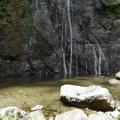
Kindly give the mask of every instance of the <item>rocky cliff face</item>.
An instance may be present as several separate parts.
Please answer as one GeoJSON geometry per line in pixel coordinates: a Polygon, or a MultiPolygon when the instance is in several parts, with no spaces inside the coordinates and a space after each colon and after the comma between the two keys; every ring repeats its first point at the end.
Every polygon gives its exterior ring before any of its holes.
{"type": "Polygon", "coordinates": [[[9,33],[2,29],[0,35],[1,43],[0,47],[1,51],[0,56],[1,72],[1,76],[12,75],[38,75],[42,76],[53,75],[60,74],[58,75],[72,74],[76,75],[81,74],[90,74],[95,75],[99,74],[102,75],[106,75],[111,74],[117,72],[120,68],[120,21],[120,0],[113,0],[85,0],[87,1],[81,0],[36,0],[34,1],[28,1],[26,5],[27,17],[20,18],[17,23],[19,23],[14,32],[19,40],[17,41],[11,38],[16,38],[12,35],[10,40],[8,40],[9,33]]]}

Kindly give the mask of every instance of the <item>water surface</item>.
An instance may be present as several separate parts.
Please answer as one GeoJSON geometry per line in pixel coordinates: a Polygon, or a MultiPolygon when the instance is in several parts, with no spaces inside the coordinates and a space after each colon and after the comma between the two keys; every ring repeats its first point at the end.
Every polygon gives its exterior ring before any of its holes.
{"type": "Polygon", "coordinates": [[[60,88],[61,85],[68,84],[79,85],[83,86],[96,85],[100,85],[109,89],[112,94],[114,98],[120,100],[120,86],[113,86],[108,84],[107,80],[111,79],[113,77],[73,77],[75,78],[67,79],[62,79],[56,80],[57,79],[44,80],[37,79],[35,78],[31,79],[31,80],[26,78],[24,83],[23,83],[19,81],[24,81],[23,78],[8,79],[2,81],[6,82],[6,84],[2,83],[0,85],[0,107],[11,106],[16,106],[22,108],[28,108],[38,104],[41,104],[45,106],[45,109],[53,111],[62,112],[74,108],[63,105],[59,100],[60,88]],[[11,84],[10,82],[11,80],[11,84]],[[17,80],[17,84],[16,82],[17,80]]]}

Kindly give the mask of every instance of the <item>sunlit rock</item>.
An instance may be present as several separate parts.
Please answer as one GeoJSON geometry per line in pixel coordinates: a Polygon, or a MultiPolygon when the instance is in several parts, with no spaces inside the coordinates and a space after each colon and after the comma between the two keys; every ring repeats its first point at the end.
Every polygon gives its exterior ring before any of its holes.
{"type": "Polygon", "coordinates": [[[120,111],[120,101],[116,100],[114,100],[114,105],[116,110],[120,111]]]}
{"type": "Polygon", "coordinates": [[[114,120],[118,120],[119,115],[120,117],[120,112],[116,110],[112,112],[106,112],[105,114],[109,116],[114,120]]]}
{"type": "Polygon", "coordinates": [[[89,115],[88,118],[88,120],[113,120],[112,117],[102,112],[97,112],[99,113],[89,115]]]}
{"type": "Polygon", "coordinates": [[[82,110],[78,109],[75,109],[70,111],[57,115],[55,118],[55,120],[87,120],[87,116],[82,110]]]}
{"type": "Polygon", "coordinates": [[[32,108],[30,109],[33,111],[42,110],[43,109],[43,105],[37,105],[32,108]]]}
{"type": "Polygon", "coordinates": [[[110,79],[109,81],[108,79],[108,83],[111,85],[120,85],[120,80],[114,79],[110,79]]]}
{"type": "Polygon", "coordinates": [[[49,120],[55,120],[55,118],[54,117],[50,117],[49,120]]]}
{"type": "Polygon", "coordinates": [[[64,103],[73,105],[79,107],[83,107],[83,108],[87,107],[94,110],[109,111],[114,110],[114,105],[112,96],[109,92],[108,89],[104,88],[100,86],[96,86],[94,85],[87,87],[71,85],[63,85],[61,88],[60,96],[60,100],[64,103]]]}
{"type": "Polygon", "coordinates": [[[11,116],[16,116],[22,119],[23,117],[24,119],[27,113],[24,111],[23,111],[20,109],[16,107],[4,107],[6,108],[1,108],[0,111],[0,117],[11,116]]]}
{"type": "Polygon", "coordinates": [[[115,76],[116,79],[120,79],[120,71],[116,73],[115,76]]]}
{"type": "Polygon", "coordinates": [[[29,113],[29,119],[32,120],[46,120],[44,116],[42,111],[40,110],[38,111],[34,111],[29,113]]]}
{"type": "Polygon", "coordinates": [[[116,110],[112,112],[105,112],[107,113],[102,112],[98,112],[94,114],[92,114],[88,116],[88,120],[118,120],[119,115],[120,117],[120,112],[116,110]]]}

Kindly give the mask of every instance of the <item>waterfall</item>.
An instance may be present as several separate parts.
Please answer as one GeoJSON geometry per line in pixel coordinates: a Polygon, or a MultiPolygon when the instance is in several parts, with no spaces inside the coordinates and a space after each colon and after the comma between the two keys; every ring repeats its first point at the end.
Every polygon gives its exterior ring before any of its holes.
{"type": "Polygon", "coordinates": [[[95,48],[92,44],[88,41],[89,46],[91,46],[93,50],[94,60],[94,74],[97,75],[98,73],[97,67],[98,61],[98,60],[95,48]]]}
{"type": "MultiPolygon", "coordinates": [[[[96,39],[95,41],[98,47],[98,55],[97,57],[96,52],[93,53],[95,57],[94,56],[95,61],[97,60],[98,61],[94,63],[96,64],[95,65],[94,71],[96,71],[95,74],[96,75],[101,75],[102,73],[102,68],[101,70],[102,64],[103,60],[104,61],[107,73],[108,75],[109,73],[108,65],[107,65],[105,56],[103,52],[102,53],[102,49],[100,45],[96,39]]],[[[89,0],[89,4],[92,6],[89,6],[88,13],[89,11],[89,16],[91,21],[90,25],[92,25],[89,27],[93,28],[90,30],[94,33],[93,36],[96,32],[97,31],[93,29],[94,27],[95,22],[94,19],[93,13],[92,2],[93,1],[89,0]]],[[[93,45],[94,50],[92,51],[95,51],[95,49],[93,45]]],[[[94,39],[93,37],[92,39],[94,39]]]]}
{"type": "Polygon", "coordinates": [[[99,56],[98,63],[98,75],[101,75],[101,67],[102,61],[102,57],[101,54],[102,56],[102,51],[100,46],[98,42],[99,41],[96,41],[97,43],[99,56]]]}
{"type": "Polygon", "coordinates": [[[108,66],[106,62],[106,59],[104,53],[103,54],[102,49],[99,44],[97,40],[96,41],[98,47],[99,55],[99,60],[98,64],[99,62],[98,67],[98,75],[99,75],[103,74],[101,72],[101,68],[102,64],[101,66],[102,62],[103,61],[104,61],[106,70],[108,75],[109,75],[109,71],[108,66]]]}
{"type": "Polygon", "coordinates": [[[78,60],[77,51],[77,42],[76,44],[77,40],[75,40],[75,58],[76,56],[75,60],[76,58],[75,64],[76,62],[76,74],[78,77],[78,63],[77,58],[78,60]]]}
{"type": "Polygon", "coordinates": [[[70,57],[69,70],[69,76],[73,75],[72,74],[72,62],[73,48],[73,43],[71,42],[73,42],[72,38],[73,40],[72,29],[71,21],[70,12],[70,0],[67,0],[67,6],[68,20],[70,32],[70,57]]]}
{"type": "MultiPolygon", "coordinates": [[[[63,47],[63,42],[64,36],[63,38],[64,30],[64,16],[65,18],[64,13],[64,9],[63,11],[63,15],[62,28],[62,33],[61,46],[62,54],[63,62],[64,74],[65,78],[66,77],[68,73],[67,71],[66,62],[65,55],[65,51],[63,47]]],[[[65,30],[66,32],[66,27],[65,30]]]]}

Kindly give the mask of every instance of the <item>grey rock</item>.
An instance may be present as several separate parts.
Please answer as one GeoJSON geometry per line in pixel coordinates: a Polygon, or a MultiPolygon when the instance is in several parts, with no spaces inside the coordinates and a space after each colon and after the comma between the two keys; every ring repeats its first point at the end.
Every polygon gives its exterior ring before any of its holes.
{"type": "MultiPolygon", "coordinates": [[[[67,0],[34,0],[27,3],[26,13],[28,10],[27,16],[19,20],[19,26],[18,28],[20,32],[18,36],[20,36],[20,42],[18,46],[20,47],[20,53],[15,50],[19,47],[16,47],[17,42],[15,40],[15,45],[13,44],[13,40],[10,34],[6,31],[0,29],[0,63],[1,67],[0,72],[0,76],[17,75],[29,76],[33,75],[44,76],[52,76],[64,74],[63,65],[63,57],[61,47],[62,32],[63,34],[64,32],[63,39],[64,37],[63,46],[66,58],[66,62],[67,70],[69,70],[70,42],[70,35],[68,22],[67,7],[67,0]],[[30,28],[26,24],[30,22],[28,21],[32,21],[30,28]],[[31,18],[27,18],[28,15],[31,18]],[[11,38],[10,40],[7,38],[11,38]]],[[[112,4],[117,6],[120,4],[120,0],[89,0],[85,1],[81,0],[70,0],[70,11],[72,27],[73,37],[73,58],[75,61],[77,54],[77,62],[73,61],[73,75],[77,75],[76,68],[76,63],[78,67],[78,74],[100,74],[104,75],[109,74],[113,74],[119,70],[120,66],[120,32],[120,15],[118,7],[114,7],[114,11],[109,11],[109,8],[112,4]],[[101,56],[101,61],[99,61],[99,56],[101,56]],[[113,13],[117,10],[118,12],[113,13]]]]}
{"type": "Polygon", "coordinates": [[[116,110],[112,112],[108,112],[102,113],[104,112],[98,112],[95,114],[91,114],[88,116],[88,120],[118,120],[119,115],[120,117],[120,112],[116,110]]]}
{"type": "Polygon", "coordinates": [[[75,109],[70,111],[57,115],[55,118],[55,120],[87,120],[87,116],[82,110],[78,109],[75,109]]]}
{"type": "Polygon", "coordinates": [[[114,100],[114,105],[116,110],[120,111],[120,101],[116,100],[114,100]]]}
{"type": "Polygon", "coordinates": [[[19,119],[23,120],[27,120],[24,118],[26,118],[27,112],[24,111],[16,107],[4,107],[6,108],[1,108],[0,111],[0,117],[14,116],[17,117],[18,115],[19,119]]]}
{"type": "Polygon", "coordinates": [[[31,120],[46,120],[44,116],[42,111],[38,110],[39,111],[34,111],[29,113],[28,118],[31,120]]]}
{"type": "Polygon", "coordinates": [[[105,114],[106,113],[99,112],[98,113],[89,115],[88,118],[88,120],[113,120],[111,116],[110,118],[110,116],[105,114]]]}

